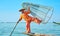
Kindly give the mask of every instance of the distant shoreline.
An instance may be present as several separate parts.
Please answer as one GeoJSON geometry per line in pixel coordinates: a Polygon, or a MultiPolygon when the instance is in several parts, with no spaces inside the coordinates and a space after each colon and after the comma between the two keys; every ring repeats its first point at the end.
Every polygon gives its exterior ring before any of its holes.
{"type": "Polygon", "coordinates": [[[54,22],[52,23],[59,24],[60,24],[60,22],[54,22]]]}
{"type": "Polygon", "coordinates": [[[15,22],[0,22],[1,23],[17,23],[15,22]]]}

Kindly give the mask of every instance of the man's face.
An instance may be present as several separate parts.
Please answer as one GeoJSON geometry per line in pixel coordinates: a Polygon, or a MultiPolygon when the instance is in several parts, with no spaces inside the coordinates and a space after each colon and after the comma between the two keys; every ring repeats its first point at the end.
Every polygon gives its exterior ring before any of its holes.
{"type": "Polygon", "coordinates": [[[24,13],[25,10],[20,11],[23,13],[24,13]]]}

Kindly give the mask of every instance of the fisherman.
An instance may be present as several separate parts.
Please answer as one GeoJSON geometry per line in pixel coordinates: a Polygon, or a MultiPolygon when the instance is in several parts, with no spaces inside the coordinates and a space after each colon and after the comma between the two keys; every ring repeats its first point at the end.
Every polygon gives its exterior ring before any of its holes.
{"type": "Polygon", "coordinates": [[[23,18],[26,22],[26,32],[24,33],[31,33],[30,26],[30,24],[32,21],[38,23],[39,24],[43,21],[37,18],[34,18],[34,17],[27,15],[30,14],[30,7],[28,7],[28,10],[22,9],[18,11],[22,13],[20,16],[19,20],[17,22],[18,24],[20,20],[21,21],[23,18]]]}

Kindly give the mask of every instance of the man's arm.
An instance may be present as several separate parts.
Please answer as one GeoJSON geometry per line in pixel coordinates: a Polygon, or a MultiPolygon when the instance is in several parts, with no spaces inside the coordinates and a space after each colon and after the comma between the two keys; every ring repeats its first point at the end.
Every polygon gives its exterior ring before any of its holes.
{"type": "Polygon", "coordinates": [[[24,13],[29,14],[30,14],[30,7],[28,7],[28,10],[24,13]]]}
{"type": "Polygon", "coordinates": [[[22,20],[22,16],[21,15],[18,21],[17,20],[17,24],[20,23],[18,22],[22,20]]]}
{"type": "Polygon", "coordinates": [[[28,13],[30,13],[30,7],[28,7],[28,13]]]}

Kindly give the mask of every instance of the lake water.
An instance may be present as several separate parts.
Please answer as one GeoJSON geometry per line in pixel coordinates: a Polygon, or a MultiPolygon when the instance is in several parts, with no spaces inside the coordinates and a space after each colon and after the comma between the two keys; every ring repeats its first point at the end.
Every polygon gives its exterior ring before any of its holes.
{"type": "MultiPolygon", "coordinates": [[[[32,22],[31,25],[31,32],[35,33],[48,34],[54,34],[56,36],[60,36],[60,25],[55,24],[53,23],[41,24],[40,25],[32,22]]],[[[16,23],[11,23],[13,22],[9,23],[0,23],[0,36],[9,36],[14,27],[16,23]]],[[[26,29],[26,25],[25,22],[20,22],[15,29],[12,35],[13,36],[28,36],[20,33],[27,31],[26,30],[25,27],[26,29]]]]}

